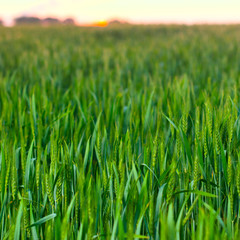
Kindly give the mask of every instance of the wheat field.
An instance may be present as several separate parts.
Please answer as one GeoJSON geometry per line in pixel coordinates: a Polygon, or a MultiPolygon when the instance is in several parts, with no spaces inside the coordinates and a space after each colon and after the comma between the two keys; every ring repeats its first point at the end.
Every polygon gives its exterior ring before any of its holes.
{"type": "Polygon", "coordinates": [[[140,26],[123,25],[104,28],[44,27],[24,26],[0,29],[0,239],[186,239],[240,239],[239,225],[240,209],[240,132],[239,109],[240,63],[240,25],[220,26],[180,26],[176,25],[140,26]]]}

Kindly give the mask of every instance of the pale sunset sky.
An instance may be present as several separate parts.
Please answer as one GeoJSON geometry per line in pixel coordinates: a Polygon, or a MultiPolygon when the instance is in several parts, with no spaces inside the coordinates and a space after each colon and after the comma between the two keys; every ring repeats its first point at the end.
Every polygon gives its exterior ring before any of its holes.
{"type": "Polygon", "coordinates": [[[240,0],[0,0],[0,17],[9,24],[11,23],[12,19],[21,15],[44,17],[52,16],[60,18],[73,17],[79,23],[86,23],[112,19],[121,19],[136,23],[185,23],[189,24],[196,23],[240,23],[240,0]]]}

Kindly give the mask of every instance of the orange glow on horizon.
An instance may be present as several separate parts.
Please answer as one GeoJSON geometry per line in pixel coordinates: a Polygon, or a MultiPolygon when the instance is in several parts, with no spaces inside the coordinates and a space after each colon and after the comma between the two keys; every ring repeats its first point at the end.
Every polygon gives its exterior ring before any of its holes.
{"type": "Polygon", "coordinates": [[[101,20],[99,21],[98,21],[90,23],[80,24],[80,26],[91,27],[105,27],[109,25],[107,24],[109,24],[107,20],[101,20]]]}
{"type": "Polygon", "coordinates": [[[109,23],[105,20],[100,20],[102,21],[98,21],[91,24],[89,25],[96,27],[106,27],[108,24],[109,23]]]}

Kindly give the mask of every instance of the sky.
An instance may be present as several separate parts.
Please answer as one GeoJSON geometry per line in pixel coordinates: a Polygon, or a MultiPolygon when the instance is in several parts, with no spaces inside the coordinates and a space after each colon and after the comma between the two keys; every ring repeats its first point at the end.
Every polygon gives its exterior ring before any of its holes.
{"type": "Polygon", "coordinates": [[[73,17],[79,23],[88,23],[112,19],[120,19],[135,23],[184,23],[188,24],[197,23],[240,23],[240,0],[0,0],[0,18],[9,24],[11,23],[12,19],[21,15],[44,17],[51,16],[61,18],[73,17]]]}

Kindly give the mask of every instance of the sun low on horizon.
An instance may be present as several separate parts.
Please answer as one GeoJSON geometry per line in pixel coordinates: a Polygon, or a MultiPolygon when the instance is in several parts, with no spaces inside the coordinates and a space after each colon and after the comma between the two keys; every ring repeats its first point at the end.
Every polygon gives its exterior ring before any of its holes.
{"type": "Polygon", "coordinates": [[[104,19],[100,19],[102,20],[99,20],[95,22],[89,24],[90,26],[99,27],[104,27],[108,26],[108,21],[104,19]]]}

